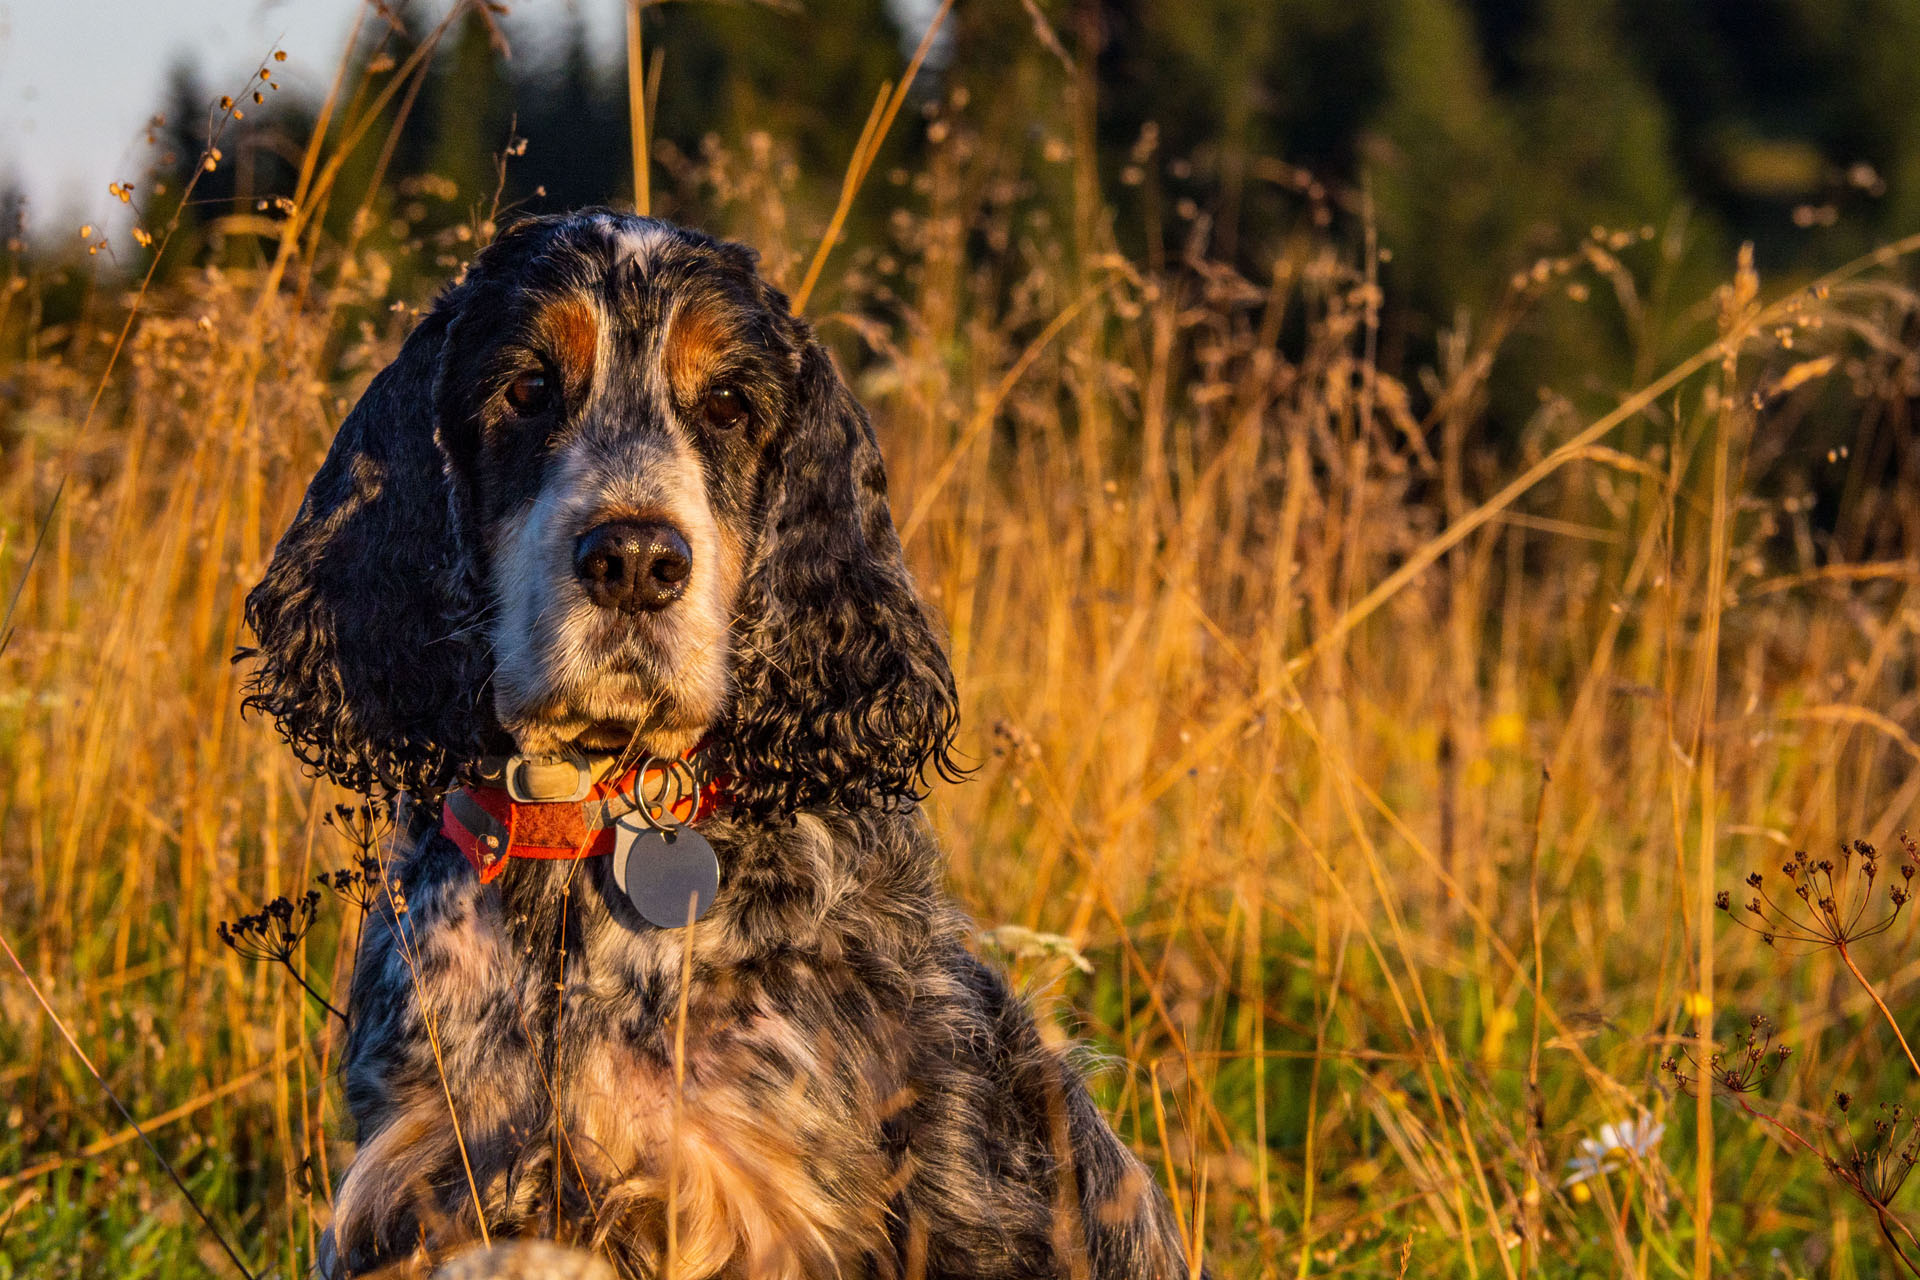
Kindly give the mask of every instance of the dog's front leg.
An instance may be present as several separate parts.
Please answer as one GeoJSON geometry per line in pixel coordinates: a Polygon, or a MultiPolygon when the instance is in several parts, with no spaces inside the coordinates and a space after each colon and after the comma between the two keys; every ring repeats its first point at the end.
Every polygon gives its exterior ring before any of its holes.
{"type": "Polygon", "coordinates": [[[357,955],[343,1068],[347,1103],[360,1145],[336,1194],[331,1235],[336,1274],[353,1275],[481,1237],[483,1220],[495,1232],[514,1216],[509,1171],[518,1167],[526,1138],[545,1129],[538,1088],[527,1085],[537,1070],[523,1025],[520,976],[491,897],[485,894],[452,847],[430,835],[413,854],[392,864],[379,902],[368,918],[357,955]]]}

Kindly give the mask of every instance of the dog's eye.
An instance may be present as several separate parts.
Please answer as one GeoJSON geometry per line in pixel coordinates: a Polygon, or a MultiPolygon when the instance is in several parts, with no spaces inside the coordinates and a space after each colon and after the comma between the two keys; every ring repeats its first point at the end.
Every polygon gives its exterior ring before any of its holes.
{"type": "Polygon", "coordinates": [[[730,387],[719,387],[710,391],[702,404],[702,411],[709,423],[717,428],[725,429],[738,426],[748,415],[748,408],[744,398],[738,391],[730,387]]]}
{"type": "Polygon", "coordinates": [[[506,386],[505,399],[515,414],[524,417],[536,415],[546,410],[552,399],[551,380],[542,372],[527,372],[517,376],[506,386]]]}

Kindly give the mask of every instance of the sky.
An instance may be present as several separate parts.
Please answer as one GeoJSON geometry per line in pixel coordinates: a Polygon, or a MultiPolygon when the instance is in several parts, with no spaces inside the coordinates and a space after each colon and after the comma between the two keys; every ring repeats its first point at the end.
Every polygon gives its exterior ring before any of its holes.
{"type": "MultiPolygon", "coordinates": [[[[183,60],[197,66],[210,94],[237,92],[275,48],[289,55],[273,69],[284,90],[319,99],[331,79],[360,0],[0,0],[0,175],[22,187],[29,196],[31,228],[36,236],[75,235],[82,224],[124,228],[128,215],[107,189],[113,181],[137,181],[146,166],[145,124],[160,105],[170,68],[183,60]]],[[[585,16],[598,48],[611,50],[624,22],[624,0],[525,0],[512,6],[515,19],[558,18],[577,8],[585,16]]],[[[437,15],[444,5],[433,2],[426,7],[437,15]]]]}

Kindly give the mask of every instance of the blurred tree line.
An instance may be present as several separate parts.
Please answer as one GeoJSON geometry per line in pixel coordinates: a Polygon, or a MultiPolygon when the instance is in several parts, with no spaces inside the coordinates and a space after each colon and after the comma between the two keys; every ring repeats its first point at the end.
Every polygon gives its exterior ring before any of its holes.
{"type": "MultiPolygon", "coordinates": [[[[1739,241],[1754,241],[1763,273],[1809,273],[1920,225],[1920,97],[1906,83],[1920,60],[1920,4],[1905,0],[959,0],[915,91],[922,103],[965,85],[979,158],[1018,183],[1023,200],[1083,229],[1078,253],[1118,246],[1143,260],[1169,262],[1196,245],[1262,276],[1278,248],[1317,220],[1357,240],[1371,223],[1386,249],[1387,358],[1430,359],[1439,332],[1491,307],[1516,270],[1577,245],[1591,226],[1656,230],[1643,259],[1660,294],[1695,302],[1724,274],[1739,241]]],[[[395,272],[441,279],[462,255],[444,237],[494,205],[546,210],[633,199],[624,60],[620,50],[592,49],[580,13],[525,8],[503,18],[469,16],[354,148],[328,213],[332,235],[400,247],[395,272]]],[[[733,144],[755,130],[770,135],[792,160],[791,232],[804,253],[825,223],[877,87],[898,74],[933,9],[932,0],[794,0],[794,6],[678,0],[644,9],[646,50],[660,70],[652,127],[657,213],[716,225],[697,188],[671,180],[712,134],[733,144]]],[[[179,261],[267,252],[267,242],[219,232],[291,187],[318,104],[278,96],[235,131],[217,170],[201,175],[179,261]]],[[[1590,306],[1536,321],[1534,366],[1512,379],[1513,413],[1524,415],[1534,386],[1564,376],[1614,386],[1660,355],[1657,332],[1590,306]]],[[[201,156],[213,87],[182,67],[164,104],[163,185],[177,196],[201,156]]],[[[366,74],[361,103],[395,77],[441,10],[400,3],[397,32],[375,18],[351,57],[366,74]]],[[[876,240],[900,191],[879,192],[881,174],[914,166],[928,142],[911,108],[896,125],[848,230],[853,243],[876,240]]]]}

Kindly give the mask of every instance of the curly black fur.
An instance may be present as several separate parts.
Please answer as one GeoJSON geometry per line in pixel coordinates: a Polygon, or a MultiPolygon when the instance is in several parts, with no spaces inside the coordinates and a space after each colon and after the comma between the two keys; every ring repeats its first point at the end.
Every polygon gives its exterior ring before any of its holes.
{"type": "Polygon", "coordinates": [[[414,330],[396,360],[376,377],[341,428],[260,583],[247,595],[246,620],[258,641],[245,707],[267,712],[302,762],[358,793],[386,787],[436,796],[447,787],[459,765],[489,747],[488,721],[480,704],[487,677],[484,650],[473,630],[481,602],[470,555],[454,535],[433,411],[433,392],[448,326],[457,310],[457,290],[414,330]]]}
{"type": "Polygon", "coordinates": [[[796,321],[804,338],[797,411],[790,432],[775,444],[758,561],[743,590],[741,613],[748,620],[731,712],[719,739],[733,802],[768,817],[823,803],[859,807],[915,798],[928,767],[952,778],[957,704],[950,666],[908,578],[888,508],[883,463],[868,417],[835,372],[825,349],[796,321]]]}

